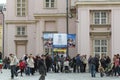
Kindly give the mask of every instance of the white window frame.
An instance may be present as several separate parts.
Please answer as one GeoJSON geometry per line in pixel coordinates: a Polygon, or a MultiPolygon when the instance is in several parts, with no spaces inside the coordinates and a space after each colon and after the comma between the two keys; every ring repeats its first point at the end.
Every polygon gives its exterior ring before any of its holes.
{"type": "Polygon", "coordinates": [[[102,54],[103,54],[107,55],[108,51],[108,40],[106,39],[97,39],[93,40],[93,51],[95,56],[96,54],[100,56],[101,58],[102,54]],[[101,43],[97,45],[96,46],[95,41],[99,41],[101,43]],[[97,49],[94,49],[98,47],[100,49],[97,53],[96,50],[97,49]],[[102,51],[103,46],[105,48],[106,46],[106,50],[104,51],[102,51]],[[105,41],[106,41],[106,44],[103,45],[102,42],[105,41]]]}
{"type": "Polygon", "coordinates": [[[26,26],[17,26],[16,29],[16,35],[19,36],[25,36],[26,34],[26,26]],[[18,31],[18,28],[20,28],[20,31],[18,31]],[[24,32],[23,30],[24,27],[24,32]],[[23,33],[24,33],[24,34],[23,35],[23,33]]]}
{"type": "Polygon", "coordinates": [[[108,24],[108,21],[109,17],[108,19],[109,15],[109,12],[107,11],[94,11],[93,14],[93,23],[95,24],[108,24]],[[102,17],[102,13],[105,13],[105,17],[102,17]],[[97,16],[94,14],[98,13],[98,17],[94,17],[97,16]],[[99,20],[98,23],[94,22],[97,20],[99,20]],[[101,22],[104,20],[105,20],[105,22],[101,22]]]}
{"type": "Polygon", "coordinates": [[[27,0],[25,0],[25,2],[22,1],[24,0],[20,0],[20,2],[17,1],[19,0],[16,0],[16,14],[17,16],[22,17],[26,16],[27,10],[27,0]],[[19,6],[18,7],[18,5],[19,5],[19,6]],[[23,7],[23,5],[24,5],[24,6],[23,7]],[[19,11],[18,10],[19,8],[19,11]],[[24,9],[24,10],[23,11],[23,9],[24,9]],[[19,13],[19,16],[18,14],[19,13]]]}
{"type": "Polygon", "coordinates": [[[46,0],[44,0],[45,6],[43,7],[48,8],[56,8],[56,0],[54,0],[54,2],[51,1],[53,0],[49,0],[49,2],[46,2],[46,0]],[[53,3],[54,6],[52,6],[53,3]],[[48,7],[47,5],[48,3],[48,7]]]}

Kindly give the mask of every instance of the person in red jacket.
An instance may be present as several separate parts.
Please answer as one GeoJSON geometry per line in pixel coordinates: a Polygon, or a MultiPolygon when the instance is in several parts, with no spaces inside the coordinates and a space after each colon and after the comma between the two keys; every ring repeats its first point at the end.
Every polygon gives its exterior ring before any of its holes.
{"type": "Polygon", "coordinates": [[[21,59],[19,63],[19,67],[20,71],[22,77],[23,76],[22,73],[24,72],[25,66],[25,62],[22,60],[21,59]]]}

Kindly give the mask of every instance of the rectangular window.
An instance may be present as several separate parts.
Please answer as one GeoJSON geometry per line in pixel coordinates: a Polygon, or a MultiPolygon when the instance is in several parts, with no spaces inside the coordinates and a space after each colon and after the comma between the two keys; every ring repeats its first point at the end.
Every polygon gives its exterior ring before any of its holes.
{"type": "Polygon", "coordinates": [[[16,9],[17,7],[16,11],[17,9],[17,16],[26,16],[26,6],[27,8],[26,4],[27,6],[26,1],[28,0],[17,0],[16,9]]]}
{"type": "Polygon", "coordinates": [[[108,40],[94,40],[93,44],[94,42],[94,54],[100,56],[103,54],[105,54],[105,56],[108,52],[108,40]]]}
{"type": "Polygon", "coordinates": [[[108,18],[109,20],[108,16],[109,18],[108,13],[109,15],[108,11],[94,11],[93,14],[93,23],[96,24],[108,24],[108,18]]]}
{"type": "Polygon", "coordinates": [[[55,8],[55,0],[45,0],[45,7],[48,8],[55,8]]]}
{"type": "Polygon", "coordinates": [[[26,28],[24,26],[21,26],[17,27],[17,34],[18,36],[22,36],[26,35],[26,28]]]}

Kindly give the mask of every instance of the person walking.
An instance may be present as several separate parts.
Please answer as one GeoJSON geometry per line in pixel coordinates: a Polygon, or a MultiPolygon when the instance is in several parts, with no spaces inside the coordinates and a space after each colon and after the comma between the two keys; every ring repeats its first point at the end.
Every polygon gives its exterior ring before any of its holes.
{"type": "Polygon", "coordinates": [[[21,75],[22,76],[23,76],[22,73],[24,72],[25,66],[26,68],[25,61],[24,60],[20,60],[19,63],[19,67],[21,75]]]}
{"type": "Polygon", "coordinates": [[[39,72],[41,76],[40,76],[39,80],[45,80],[46,72],[47,68],[46,70],[45,58],[45,54],[44,56],[43,54],[39,60],[38,64],[39,68],[39,72]]]}
{"type": "Polygon", "coordinates": [[[34,75],[34,60],[32,55],[31,53],[27,60],[28,73],[29,76],[30,74],[31,72],[31,75],[34,75]]]}
{"type": "Polygon", "coordinates": [[[16,65],[18,64],[18,60],[14,54],[10,54],[9,59],[10,57],[10,63],[11,75],[11,79],[14,79],[14,74],[17,78],[18,75],[16,71],[16,65]]]}

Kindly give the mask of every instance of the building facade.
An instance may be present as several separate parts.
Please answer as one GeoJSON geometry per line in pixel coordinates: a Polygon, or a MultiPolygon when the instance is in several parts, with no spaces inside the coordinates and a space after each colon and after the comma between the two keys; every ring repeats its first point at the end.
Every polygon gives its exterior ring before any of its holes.
{"type": "MultiPolygon", "coordinates": [[[[20,59],[24,54],[31,54],[35,55],[49,53],[51,54],[53,50],[52,49],[51,47],[46,47],[44,46],[45,44],[44,34],[51,33],[66,33],[66,1],[64,0],[26,0],[7,0],[6,8],[5,21],[6,26],[5,27],[5,46],[4,53],[7,57],[10,53],[13,53],[17,55],[20,59]]],[[[76,27],[75,23],[76,18],[72,16],[72,18],[69,18],[69,33],[72,34],[76,34],[76,27]]],[[[75,52],[76,54],[76,48],[72,49],[69,49],[70,55],[74,55],[75,52]]],[[[70,3],[72,3],[68,0],[69,7],[70,9],[70,3]]]]}
{"type": "MultiPolygon", "coordinates": [[[[5,55],[10,55],[8,54],[12,53],[16,54],[19,58],[23,56],[25,54],[35,54],[33,55],[41,54],[45,54],[47,53],[52,54],[54,50],[53,49],[50,45],[52,43],[51,39],[44,39],[44,35],[46,34],[63,33],[67,33],[67,28],[66,23],[67,25],[66,16],[67,5],[66,0],[15,0],[7,0],[6,8],[5,21],[6,26],[5,27],[5,50],[4,48],[5,55]],[[46,43],[48,43],[47,47],[46,43]]],[[[68,9],[69,7],[68,14],[68,33],[71,34],[76,34],[76,44],[75,48],[68,48],[68,52],[71,57],[72,57],[79,53],[79,54],[84,55],[96,55],[101,56],[102,54],[111,56],[112,58],[114,54],[120,54],[120,45],[119,40],[120,42],[119,33],[120,25],[119,21],[120,17],[120,1],[118,0],[68,0],[68,9]]]]}
{"type": "Polygon", "coordinates": [[[82,54],[92,55],[96,55],[101,56],[102,54],[106,55],[110,55],[108,56],[113,57],[114,54],[120,54],[120,44],[119,39],[120,41],[119,35],[120,25],[119,20],[120,22],[120,1],[118,0],[85,0],[78,0],[76,3],[78,15],[77,37],[78,37],[78,52],[82,54]]]}

